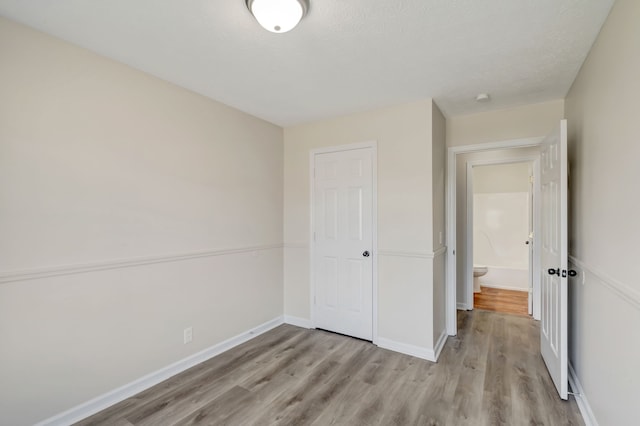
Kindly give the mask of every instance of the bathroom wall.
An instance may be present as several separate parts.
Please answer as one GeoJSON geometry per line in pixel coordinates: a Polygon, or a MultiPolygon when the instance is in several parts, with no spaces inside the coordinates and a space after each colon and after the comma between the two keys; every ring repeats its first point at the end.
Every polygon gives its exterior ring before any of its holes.
{"type": "Polygon", "coordinates": [[[530,202],[529,189],[530,163],[515,163],[511,164],[487,165],[473,167],[473,263],[488,266],[488,274],[478,279],[483,286],[527,291],[528,286],[529,248],[525,243],[529,230],[530,202]]]}

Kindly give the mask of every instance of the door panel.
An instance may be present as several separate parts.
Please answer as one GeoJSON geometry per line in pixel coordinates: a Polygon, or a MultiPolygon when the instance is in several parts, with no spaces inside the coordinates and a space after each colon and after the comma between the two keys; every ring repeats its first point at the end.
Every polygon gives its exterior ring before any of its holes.
{"type": "Polygon", "coordinates": [[[529,163],[529,175],[530,177],[529,182],[528,211],[529,233],[527,240],[528,248],[528,314],[533,316],[533,302],[534,280],[534,241],[533,237],[534,233],[534,183],[534,179],[533,163],[529,163]]]}
{"type": "Polygon", "coordinates": [[[373,302],[372,237],[373,197],[372,148],[364,148],[346,151],[318,154],[314,155],[314,232],[313,251],[315,295],[314,300],[314,319],[316,327],[370,340],[373,336],[373,302]]]}
{"type": "Polygon", "coordinates": [[[567,206],[567,121],[562,119],[559,129],[545,139],[542,145],[541,157],[542,233],[542,259],[541,350],[543,358],[561,398],[568,399],[568,329],[567,324],[568,294],[567,287],[568,283],[567,272],[568,261],[567,206]]]}

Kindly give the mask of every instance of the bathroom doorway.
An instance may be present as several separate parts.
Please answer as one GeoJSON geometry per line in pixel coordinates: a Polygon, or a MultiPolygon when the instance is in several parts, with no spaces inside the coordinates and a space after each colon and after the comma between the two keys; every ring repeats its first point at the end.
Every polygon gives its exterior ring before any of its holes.
{"type": "Polygon", "coordinates": [[[540,172],[540,144],[543,138],[530,138],[448,148],[447,179],[447,287],[446,323],[447,331],[451,336],[457,333],[456,310],[474,310],[473,273],[473,241],[472,232],[467,232],[469,217],[467,207],[468,196],[467,189],[467,171],[469,164],[478,165],[501,164],[523,162],[533,162],[534,187],[533,202],[533,222],[534,233],[532,237],[533,258],[531,262],[533,272],[532,315],[534,319],[540,320],[541,307],[540,290],[541,275],[540,260],[540,247],[536,244],[539,225],[540,199],[539,195],[540,187],[538,176],[540,172]]]}
{"type": "Polygon", "coordinates": [[[467,268],[473,293],[470,299],[473,308],[520,315],[533,315],[533,255],[534,215],[533,211],[534,199],[534,160],[522,161],[509,159],[499,161],[491,160],[467,161],[467,268]]]}

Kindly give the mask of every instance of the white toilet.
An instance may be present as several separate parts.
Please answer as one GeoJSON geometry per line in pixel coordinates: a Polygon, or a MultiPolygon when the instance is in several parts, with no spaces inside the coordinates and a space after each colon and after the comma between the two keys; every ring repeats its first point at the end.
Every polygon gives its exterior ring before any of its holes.
{"type": "Polygon", "coordinates": [[[479,277],[486,275],[488,271],[487,267],[483,265],[474,265],[473,272],[474,292],[476,293],[481,292],[481,288],[479,280],[479,277]]]}

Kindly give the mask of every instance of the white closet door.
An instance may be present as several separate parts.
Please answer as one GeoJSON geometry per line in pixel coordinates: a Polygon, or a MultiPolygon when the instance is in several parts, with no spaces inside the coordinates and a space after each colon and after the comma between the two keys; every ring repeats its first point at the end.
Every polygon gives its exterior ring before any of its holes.
{"type": "Polygon", "coordinates": [[[373,302],[372,237],[373,197],[372,148],[364,148],[345,151],[318,154],[314,155],[314,248],[313,252],[315,291],[314,305],[315,313],[315,327],[321,328],[372,341],[373,333],[373,302]]]}

